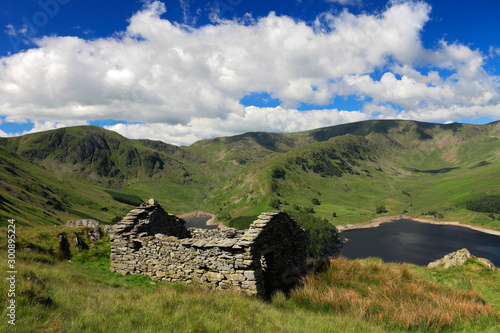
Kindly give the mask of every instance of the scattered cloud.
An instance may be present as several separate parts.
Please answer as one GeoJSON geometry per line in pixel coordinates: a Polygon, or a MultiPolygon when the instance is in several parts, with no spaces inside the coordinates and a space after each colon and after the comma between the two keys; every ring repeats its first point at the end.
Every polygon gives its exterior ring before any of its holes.
{"type": "Polygon", "coordinates": [[[362,0],[326,0],[326,2],[333,3],[337,3],[343,6],[355,6],[360,5],[362,4],[362,0]]]}
{"type": "MultiPolygon", "coordinates": [[[[395,2],[383,12],[375,15],[363,14],[355,15],[346,10],[338,14],[324,13],[311,25],[293,18],[272,13],[257,20],[248,15],[238,20],[224,21],[214,19],[213,24],[196,28],[178,24],[160,17],[166,10],[163,2],[153,1],[131,17],[126,30],[112,37],[88,40],[76,37],[45,37],[35,40],[38,47],[0,59],[0,115],[30,120],[35,123],[34,131],[72,124],[85,124],[88,120],[115,119],[125,122],[108,127],[130,137],[148,137],[178,144],[187,144],[200,139],[249,131],[296,131],[377,117],[441,121],[484,116],[500,118],[499,78],[488,74],[483,68],[487,56],[462,44],[442,41],[435,50],[422,47],[421,34],[424,26],[429,19],[430,6],[422,2],[395,2]],[[249,94],[264,92],[281,102],[280,107],[270,108],[243,105],[240,100],[249,94]],[[331,104],[336,96],[355,96],[366,104],[360,111],[339,111],[331,104]],[[297,111],[298,106],[306,104],[312,106],[310,111],[297,111]]],[[[180,0],[189,22],[189,0],[180,0]]],[[[7,30],[18,34],[12,26],[7,30]]]]}
{"type": "Polygon", "coordinates": [[[494,58],[500,56],[500,47],[496,47],[490,46],[489,50],[489,54],[490,58],[494,58]]]}
{"type": "MultiPolygon", "coordinates": [[[[15,133],[7,133],[1,130],[0,131],[0,137],[9,137],[40,132],[45,131],[74,126],[89,125],[89,121],[66,121],[62,122],[58,121],[43,121],[37,120],[33,122],[33,128],[29,130],[24,131],[15,133]]],[[[27,119],[7,118],[3,123],[10,123],[14,122],[24,124],[22,123],[27,123],[27,119]]],[[[2,121],[0,118],[0,125],[2,125],[2,121]]]]}
{"type": "Polygon", "coordinates": [[[24,36],[33,33],[27,25],[23,25],[21,28],[17,29],[11,24],[10,24],[6,26],[6,28],[5,33],[9,35],[10,36],[20,36],[18,35],[24,36]]]}

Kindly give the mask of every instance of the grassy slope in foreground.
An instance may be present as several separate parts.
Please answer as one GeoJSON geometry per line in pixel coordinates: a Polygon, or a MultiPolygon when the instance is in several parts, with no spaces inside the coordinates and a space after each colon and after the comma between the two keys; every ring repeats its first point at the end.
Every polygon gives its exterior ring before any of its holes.
{"type": "MultiPolygon", "coordinates": [[[[211,332],[405,332],[409,328],[429,331],[480,332],[494,332],[500,330],[500,271],[489,271],[476,262],[470,262],[464,267],[447,270],[431,270],[411,265],[385,264],[373,259],[358,261],[333,260],[330,266],[318,273],[307,278],[304,286],[300,287],[288,298],[278,292],[269,304],[231,291],[223,292],[196,286],[173,285],[159,282],[153,283],[145,276],[123,276],[109,271],[109,237],[91,245],[80,229],[36,227],[17,230],[16,330],[20,332],[37,331],[107,331],[112,332],[135,331],[151,332],[164,331],[187,332],[192,331],[211,332]],[[78,237],[89,245],[89,249],[79,252],[72,246],[66,259],[71,258],[72,262],[58,260],[57,234],[63,232],[68,239],[78,237]]],[[[0,244],[0,255],[5,256],[7,251],[6,238],[2,236],[0,244]]],[[[0,322],[0,331],[11,329],[6,319],[0,322]]],[[[7,286],[4,282],[0,287],[0,293],[7,296],[7,286]]],[[[3,307],[0,313],[5,319],[7,309],[3,307]]],[[[4,261],[0,268],[6,273],[7,267],[4,261]]],[[[3,227],[0,232],[5,236],[7,231],[3,227]]]]}

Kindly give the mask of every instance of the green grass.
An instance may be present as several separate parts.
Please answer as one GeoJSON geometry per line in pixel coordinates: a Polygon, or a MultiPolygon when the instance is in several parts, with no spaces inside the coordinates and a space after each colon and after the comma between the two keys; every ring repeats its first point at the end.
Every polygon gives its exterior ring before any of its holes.
{"type": "Polygon", "coordinates": [[[500,270],[492,271],[486,268],[483,264],[471,259],[464,266],[458,266],[447,269],[428,269],[418,266],[416,271],[418,275],[435,282],[457,288],[469,290],[476,290],[481,292],[482,297],[496,312],[500,314],[500,270]]]}
{"type": "MultiPolygon", "coordinates": [[[[5,320],[0,321],[0,331],[35,332],[308,332],[392,332],[421,331],[492,332],[500,330],[500,271],[489,271],[476,262],[470,262],[466,266],[444,270],[424,268],[412,265],[385,264],[373,259],[358,261],[334,260],[327,266],[309,275],[302,286],[297,289],[288,297],[281,293],[275,294],[270,303],[232,291],[218,291],[195,285],[169,284],[150,280],[147,276],[128,275],[124,276],[109,271],[109,236],[92,245],[86,238],[83,229],[66,229],[62,227],[37,227],[17,229],[16,270],[16,326],[14,330],[5,320]],[[57,234],[64,233],[69,240],[79,236],[89,247],[80,252],[72,245],[70,249],[71,261],[57,259],[58,243],[57,234]]],[[[3,227],[0,245],[0,255],[6,257],[7,243],[3,227]]],[[[0,286],[0,295],[7,295],[7,285],[3,282],[0,286]]],[[[6,319],[6,307],[1,307],[0,315],[6,319]]],[[[2,261],[1,272],[7,272],[6,262],[2,261]]]]}
{"type": "MultiPolygon", "coordinates": [[[[16,266],[17,270],[16,291],[16,331],[21,332],[97,332],[121,332],[125,331],[140,332],[240,332],[262,332],[266,331],[285,332],[331,331],[336,332],[361,330],[379,332],[384,330],[355,318],[348,318],[338,315],[312,313],[300,308],[285,310],[235,291],[221,292],[194,285],[169,284],[151,281],[148,277],[115,274],[109,271],[109,237],[89,246],[89,250],[79,252],[71,247],[71,262],[57,260],[55,256],[58,247],[56,238],[58,233],[63,232],[71,239],[70,235],[78,235],[88,243],[81,230],[37,227],[18,230],[16,266]]],[[[6,320],[1,320],[0,331],[12,331],[6,320]]],[[[6,256],[6,240],[2,238],[0,254],[6,256]]],[[[0,295],[7,295],[6,283],[0,285],[0,295]]],[[[2,306],[1,315],[6,318],[6,308],[2,306]]],[[[7,271],[6,263],[2,262],[2,273],[7,271]]]]}
{"type": "Polygon", "coordinates": [[[0,210],[0,225],[5,225],[7,219],[16,219],[18,224],[31,226],[40,225],[52,225],[65,224],[68,219],[89,218],[94,218],[105,222],[111,220],[117,212],[122,213],[126,212],[130,206],[124,205],[113,200],[110,195],[89,184],[80,182],[70,175],[63,173],[53,173],[27,161],[17,155],[8,152],[0,146],[0,153],[2,157],[0,161],[0,171],[2,175],[0,182],[0,193],[1,197],[0,210]]]}
{"type": "MultiPolygon", "coordinates": [[[[19,332],[45,331],[72,332],[239,332],[326,332],[361,331],[381,332],[381,329],[355,318],[345,318],[340,315],[317,314],[302,309],[282,310],[253,298],[246,297],[236,292],[221,292],[195,286],[171,285],[160,283],[152,285],[137,277],[133,279],[108,272],[74,264],[60,263],[49,267],[39,264],[28,265],[18,273],[20,277],[18,287],[22,291],[33,290],[36,296],[31,298],[26,294],[18,296],[18,305],[16,327],[19,332]],[[53,307],[44,305],[39,301],[40,295],[51,298],[53,307]],[[32,277],[28,282],[25,277],[32,277]]],[[[4,319],[0,324],[1,331],[7,331],[9,328],[4,319]]],[[[1,312],[5,319],[5,309],[1,312]]]]}

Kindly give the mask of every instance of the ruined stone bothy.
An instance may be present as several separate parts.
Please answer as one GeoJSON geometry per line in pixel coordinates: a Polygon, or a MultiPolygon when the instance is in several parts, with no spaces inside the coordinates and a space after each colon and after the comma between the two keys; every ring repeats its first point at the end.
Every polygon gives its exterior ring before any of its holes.
{"type": "Polygon", "coordinates": [[[284,212],[263,213],[251,225],[249,229],[242,231],[233,229],[221,230],[209,230],[193,228],[186,228],[184,220],[167,213],[154,200],[133,210],[120,222],[115,226],[111,246],[111,270],[124,274],[144,274],[161,281],[208,284],[218,289],[235,289],[242,290],[252,295],[266,296],[277,290],[288,290],[296,284],[305,271],[306,257],[306,233],[284,212]]]}

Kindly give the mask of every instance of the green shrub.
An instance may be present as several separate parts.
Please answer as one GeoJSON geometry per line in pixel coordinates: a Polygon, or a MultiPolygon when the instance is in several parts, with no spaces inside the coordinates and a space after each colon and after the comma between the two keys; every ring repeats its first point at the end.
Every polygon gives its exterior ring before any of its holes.
{"type": "Polygon", "coordinates": [[[314,214],[315,212],[313,207],[305,207],[303,210],[305,213],[314,214]]]}
{"type": "Polygon", "coordinates": [[[251,223],[256,220],[258,216],[238,216],[240,217],[233,218],[231,221],[232,227],[239,230],[248,229],[251,223]]]}
{"type": "Polygon", "coordinates": [[[278,194],[279,190],[279,187],[277,181],[273,178],[272,180],[271,178],[270,187],[272,192],[278,194]]]}
{"type": "Polygon", "coordinates": [[[284,179],[285,177],[285,170],[280,167],[276,167],[272,169],[271,173],[271,177],[274,179],[284,179]]]}
{"type": "Polygon", "coordinates": [[[387,210],[384,204],[382,203],[378,204],[377,203],[376,210],[376,214],[382,214],[387,212],[387,210]]]}
{"type": "Polygon", "coordinates": [[[281,204],[282,204],[280,200],[276,198],[272,198],[269,203],[269,204],[272,208],[279,209],[281,204]]]}

